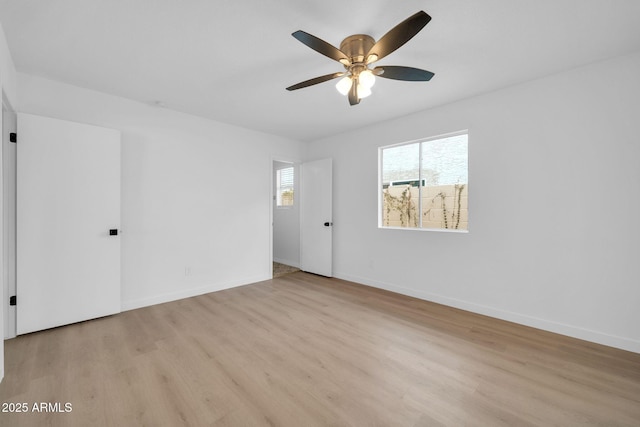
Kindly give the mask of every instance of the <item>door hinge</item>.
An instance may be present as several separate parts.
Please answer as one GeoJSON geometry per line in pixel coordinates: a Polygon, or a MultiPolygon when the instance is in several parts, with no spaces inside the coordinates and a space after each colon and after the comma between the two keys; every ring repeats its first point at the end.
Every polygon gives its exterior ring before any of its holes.
{"type": "Polygon", "coordinates": [[[10,133],[10,142],[15,143],[17,143],[17,133],[10,133]]]}
{"type": "Polygon", "coordinates": [[[10,306],[16,306],[17,304],[17,296],[11,296],[9,302],[10,306]]]}

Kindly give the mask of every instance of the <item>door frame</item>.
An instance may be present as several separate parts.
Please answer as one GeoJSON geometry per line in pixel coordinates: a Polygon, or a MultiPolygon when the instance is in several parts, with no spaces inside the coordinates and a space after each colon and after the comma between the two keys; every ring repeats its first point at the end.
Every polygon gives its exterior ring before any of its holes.
{"type": "Polygon", "coordinates": [[[16,306],[10,306],[9,297],[16,294],[16,242],[15,238],[16,226],[16,145],[5,139],[6,132],[17,132],[17,114],[12,108],[5,96],[2,97],[2,130],[1,176],[0,191],[2,195],[0,213],[2,226],[1,232],[3,245],[0,249],[2,262],[2,273],[0,277],[2,284],[3,300],[0,309],[0,314],[4,323],[2,331],[5,340],[17,337],[16,314],[16,306]],[[10,125],[4,121],[10,115],[10,125]],[[9,210],[14,211],[12,216],[6,215],[9,210]]]}

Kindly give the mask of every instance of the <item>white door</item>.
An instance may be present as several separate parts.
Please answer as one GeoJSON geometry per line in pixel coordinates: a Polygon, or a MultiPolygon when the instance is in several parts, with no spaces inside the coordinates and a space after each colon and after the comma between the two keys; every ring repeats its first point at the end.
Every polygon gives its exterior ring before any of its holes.
{"type": "Polygon", "coordinates": [[[17,333],[22,334],[117,313],[120,309],[120,133],[114,130],[19,113],[18,120],[17,164],[17,333]]]}
{"type": "Polygon", "coordinates": [[[329,277],[332,275],[332,159],[323,159],[317,161],[302,163],[301,168],[301,241],[300,258],[301,270],[329,277]]]}

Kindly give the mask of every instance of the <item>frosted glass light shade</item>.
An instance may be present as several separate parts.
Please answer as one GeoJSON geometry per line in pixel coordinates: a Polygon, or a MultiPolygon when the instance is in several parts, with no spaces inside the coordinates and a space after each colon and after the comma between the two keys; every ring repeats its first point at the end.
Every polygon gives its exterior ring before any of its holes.
{"type": "Polygon", "coordinates": [[[358,98],[365,98],[371,95],[371,93],[372,93],[370,88],[362,85],[363,84],[358,84],[357,88],[357,92],[358,98]]]}
{"type": "Polygon", "coordinates": [[[359,75],[359,79],[358,80],[360,85],[367,88],[371,88],[375,83],[375,77],[371,70],[364,70],[366,71],[362,71],[359,75]]]}
{"type": "Polygon", "coordinates": [[[350,76],[347,76],[341,79],[340,79],[336,85],[336,89],[343,95],[347,95],[351,89],[352,83],[350,76]]]}

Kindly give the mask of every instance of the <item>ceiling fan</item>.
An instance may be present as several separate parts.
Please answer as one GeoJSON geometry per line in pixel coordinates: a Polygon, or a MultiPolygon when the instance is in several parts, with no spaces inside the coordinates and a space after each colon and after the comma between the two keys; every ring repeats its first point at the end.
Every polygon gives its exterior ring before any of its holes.
{"type": "Polygon", "coordinates": [[[329,74],[304,81],[286,88],[291,91],[303,88],[341,77],[336,86],[339,92],[348,97],[351,106],[358,104],[362,98],[369,96],[376,76],[395,80],[414,81],[429,81],[435,74],[425,70],[410,67],[398,66],[380,66],[370,69],[370,65],[395,51],[416,35],[432,18],[423,11],[419,11],[396,26],[376,42],[370,35],[358,34],[349,36],[342,41],[339,49],[319,38],[300,30],[291,35],[312,49],[326,56],[343,64],[346,71],[329,74]]]}

